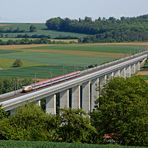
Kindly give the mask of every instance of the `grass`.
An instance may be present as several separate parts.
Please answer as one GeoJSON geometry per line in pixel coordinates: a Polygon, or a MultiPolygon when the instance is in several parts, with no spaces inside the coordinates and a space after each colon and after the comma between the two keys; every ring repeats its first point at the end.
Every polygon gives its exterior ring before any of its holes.
{"type": "Polygon", "coordinates": [[[54,50],[52,49],[57,50],[68,50],[83,51],[87,51],[102,52],[117,53],[123,53],[127,54],[132,53],[132,54],[137,52],[141,50],[142,49],[140,48],[145,49],[148,47],[134,46],[125,46],[105,45],[89,44],[71,44],[67,45],[52,45],[44,47],[40,48],[42,47],[33,47],[30,49],[39,49],[37,50],[43,49],[52,50],[50,49],[54,50]]]}
{"type": "Polygon", "coordinates": [[[97,145],[93,144],[95,145],[89,144],[77,144],[63,143],[59,143],[47,142],[33,141],[35,142],[29,141],[0,141],[0,148],[147,148],[143,146],[144,147],[140,146],[142,147],[134,146],[128,146],[112,145],[97,145]]]}
{"type": "Polygon", "coordinates": [[[52,76],[55,76],[64,74],[72,71],[84,69],[89,65],[95,64],[99,65],[116,59],[120,58],[119,54],[120,55],[124,56],[133,53],[137,52],[140,48],[139,46],[115,45],[109,45],[89,44],[51,44],[46,46],[38,47],[32,47],[30,44],[30,48],[25,48],[25,45],[18,48],[18,46],[1,46],[0,51],[0,78],[7,77],[33,77],[36,75],[37,78],[48,78],[52,76]],[[17,68],[12,68],[12,65],[15,59],[20,59],[23,63],[23,67],[17,68]]]}
{"type": "Polygon", "coordinates": [[[15,53],[19,51],[11,50],[0,50],[0,55],[3,54],[15,53]]]}
{"type": "Polygon", "coordinates": [[[81,56],[69,55],[62,53],[64,54],[56,53],[57,54],[53,53],[40,52],[26,51],[24,52],[20,52],[0,55],[0,59],[19,59],[32,62],[37,63],[48,65],[83,65],[96,64],[100,64],[109,61],[113,60],[115,58],[109,57],[97,57],[81,56]]]}
{"type": "Polygon", "coordinates": [[[1,78],[4,77],[2,78],[11,77],[24,77],[22,78],[26,77],[35,78],[35,77],[40,78],[49,78],[54,77],[60,75],[64,75],[64,74],[79,70],[82,70],[84,67],[67,66],[60,65],[56,66],[37,66],[29,67],[19,68],[15,68],[11,69],[3,70],[0,72],[0,76],[1,78]]]}
{"type": "Polygon", "coordinates": [[[148,80],[148,75],[146,75],[144,76],[143,77],[144,80],[148,80]]]}

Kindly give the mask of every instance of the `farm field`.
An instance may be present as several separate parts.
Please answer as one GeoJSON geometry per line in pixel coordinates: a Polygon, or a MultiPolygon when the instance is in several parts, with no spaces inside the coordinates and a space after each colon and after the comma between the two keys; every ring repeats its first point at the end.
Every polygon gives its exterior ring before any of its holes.
{"type": "Polygon", "coordinates": [[[106,144],[108,145],[104,145],[90,144],[78,144],[64,143],[60,143],[44,142],[40,142],[38,141],[34,142],[28,141],[30,142],[24,141],[26,142],[22,141],[0,141],[0,147],[5,148],[38,148],[36,147],[41,148],[50,148],[48,147],[53,148],[147,148],[143,146],[140,147],[136,146],[127,146],[113,145],[109,144],[111,145],[106,144]]]}
{"type": "Polygon", "coordinates": [[[114,43],[116,44],[110,43],[112,44],[62,44],[28,45],[22,45],[4,46],[0,46],[0,78],[9,77],[29,77],[33,78],[35,77],[44,79],[49,78],[68,73],[74,71],[86,69],[88,65],[98,65],[111,61],[133,54],[147,48],[148,47],[148,43],[134,43],[122,43],[124,44],[118,43],[120,44],[114,43]],[[12,65],[15,60],[15,59],[19,59],[23,62],[23,66],[19,68],[13,68],[12,65]]]}
{"type": "Polygon", "coordinates": [[[47,26],[46,28],[45,24],[41,23],[0,23],[0,29],[10,29],[8,28],[14,29],[19,28],[20,30],[24,30],[27,32],[21,33],[2,33],[3,35],[8,37],[9,38],[15,38],[16,36],[22,34],[20,35],[24,35],[26,34],[30,36],[33,35],[37,34],[40,35],[50,35],[51,38],[55,38],[57,37],[64,36],[79,37],[77,38],[82,37],[87,35],[83,34],[75,33],[65,32],[61,32],[49,30],[47,30],[47,26]],[[29,32],[29,29],[30,25],[34,25],[37,29],[37,31],[35,32],[29,32]]]}

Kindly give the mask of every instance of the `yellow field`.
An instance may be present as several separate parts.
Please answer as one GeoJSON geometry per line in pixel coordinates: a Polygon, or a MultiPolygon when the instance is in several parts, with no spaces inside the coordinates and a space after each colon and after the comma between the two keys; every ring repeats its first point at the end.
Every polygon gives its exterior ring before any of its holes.
{"type": "MultiPolygon", "coordinates": [[[[103,45],[114,46],[118,45],[116,46],[148,46],[148,42],[126,42],[122,43],[90,43],[82,44],[78,44],[79,46],[83,45],[81,46],[88,45],[96,45],[100,46],[98,45],[102,46],[103,45]]],[[[0,49],[22,49],[26,48],[39,47],[48,46],[52,46],[56,44],[30,44],[28,45],[0,45],[0,49]]],[[[74,45],[76,44],[72,44],[70,45],[74,45]]],[[[61,44],[61,45],[65,46],[62,44],[61,44]]],[[[60,45],[59,43],[58,45],[60,45]]]]}

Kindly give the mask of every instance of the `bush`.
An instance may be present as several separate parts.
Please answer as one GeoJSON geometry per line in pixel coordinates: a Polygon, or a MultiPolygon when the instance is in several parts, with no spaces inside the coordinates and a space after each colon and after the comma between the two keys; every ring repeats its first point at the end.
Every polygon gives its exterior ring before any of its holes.
{"type": "Polygon", "coordinates": [[[22,61],[20,59],[16,59],[13,64],[12,67],[22,67],[23,65],[22,61]]]}
{"type": "Polygon", "coordinates": [[[112,138],[116,141],[121,144],[132,145],[144,145],[148,143],[148,89],[148,84],[141,79],[142,78],[135,77],[131,77],[133,78],[126,78],[128,79],[120,78],[115,78],[113,79],[105,86],[99,99],[98,98],[99,105],[96,109],[92,114],[92,119],[94,126],[95,126],[102,137],[106,134],[112,134],[112,138]]]}

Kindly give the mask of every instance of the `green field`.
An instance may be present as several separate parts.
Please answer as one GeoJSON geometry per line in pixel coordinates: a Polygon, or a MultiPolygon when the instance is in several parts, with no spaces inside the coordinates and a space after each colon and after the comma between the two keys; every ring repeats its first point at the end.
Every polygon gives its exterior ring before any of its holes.
{"type": "Polygon", "coordinates": [[[64,45],[52,45],[45,47],[34,47],[30,49],[37,49],[39,50],[43,49],[52,50],[50,49],[59,50],[66,50],[83,51],[89,51],[100,52],[117,53],[133,54],[135,53],[143,50],[148,49],[148,47],[146,46],[136,46],[120,45],[107,45],[91,44],[72,44],[66,45],[62,44],[64,45]]]}
{"type": "Polygon", "coordinates": [[[60,65],[62,66],[58,65],[60,66],[35,66],[29,67],[19,68],[4,70],[0,73],[0,77],[28,77],[37,78],[35,77],[40,78],[51,78],[55,76],[67,74],[65,73],[69,73],[76,70],[83,70],[84,68],[85,67],[71,66],[66,66],[60,65]]]}
{"type": "Polygon", "coordinates": [[[26,142],[22,141],[0,141],[0,148],[147,148],[143,146],[144,147],[140,146],[142,147],[134,146],[128,146],[112,145],[97,145],[95,144],[96,145],[88,144],[76,144],[64,143],[60,143],[44,142],[37,142],[39,141],[34,142],[28,141],[30,142],[24,141],[26,142]]]}
{"type": "Polygon", "coordinates": [[[0,29],[7,29],[11,28],[12,29],[16,29],[18,26],[20,30],[24,30],[27,32],[23,33],[2,33],[5,37],[5,35],[10,38],[15,37],[20,34],[22,35],[26,34],[31,36],[32,35],[36,34],[41,35],[50,35],[51,39],[52,38],[63,36],[66,36],[79,37],[77,38],[82,37],[87,35],[83,34],[75,33],[65,32],[61,32],[49,30],[47,30],[47,26],[46,28],[45,24],[41,23],[43,24],[39,23],[32,23],[34,24],[30,23],[0,23],[0,29]],[[35,32],[29,32],[29,29],[30,25],[34,25],[37,29],[37,31],[35,32]]]}
{"type": "Polygon", "coordinates": [[[119,45],[85,44],[51,44],[49,45],[40,45],[40,48],[37,44],[35,47],[31,45],[29,45],[29,47],[25,45],[17,46],[0,46],[0,78],[7,77],[30,77],[35,78],[33,77],[42,78],[48,78],[78,70],[82,70],[87,68],[88,65],[93,65],[97,64],[98,65],[124,57],[137,52],[141,51],[141,49],[144,49],[148,47],[146,46],[139,46],[119,45]],[[15,60],[16,59],[20,59],[23,63],[23,67],[17,68],[13,68],[12,65],[15,60]]]}

